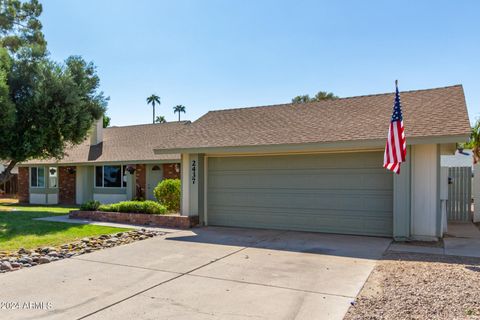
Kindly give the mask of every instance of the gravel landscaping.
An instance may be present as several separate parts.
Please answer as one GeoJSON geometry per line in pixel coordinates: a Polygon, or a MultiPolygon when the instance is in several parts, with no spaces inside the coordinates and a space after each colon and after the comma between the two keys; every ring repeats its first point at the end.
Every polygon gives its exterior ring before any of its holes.
{"type": "Polygon", "coordinates": [[[377,265],[356,300],[349,309],[345,319],[480,319],[480,259],[463,257],[436,255],[387,252],[377,265]]]}
{"type": "Polygon", "coordinates": [[[8,272],[30,267],[80,255],[101,249],[108,248],[150,238],[155,236],[164,235],[164,232],[142,229],[92,237],[87,237],[77,241],[59,246],[55,247],[44,247],[31,250],[22,248],[17,251],[0,251],[0,273],[8,272]]]}

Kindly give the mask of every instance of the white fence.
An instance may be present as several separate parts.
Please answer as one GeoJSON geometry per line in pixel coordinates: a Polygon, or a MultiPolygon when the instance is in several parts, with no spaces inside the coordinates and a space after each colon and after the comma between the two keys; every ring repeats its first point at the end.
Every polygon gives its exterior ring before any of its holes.
{"type": "MultiPolygon", "coordinates": [[[[449,221],[472,221],[472,167],[450,167],[448,170],[449,183],[448,188],[447,217],[449,221]]],[[[476,201],[480,202],[480,198],[476,201]]]]}

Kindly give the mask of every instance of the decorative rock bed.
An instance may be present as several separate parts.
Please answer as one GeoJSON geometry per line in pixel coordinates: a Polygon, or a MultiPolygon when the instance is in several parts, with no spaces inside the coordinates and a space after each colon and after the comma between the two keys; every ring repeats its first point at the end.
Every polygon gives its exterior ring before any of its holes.
{"type": "Polygon", "coordinates": [[[97,221],[119,223],[126,223],[140,225],[160,227],[187,229],[199,224],[199,220],[198,216],[182,216],[178,214],[171,214],[161,215],[137,213],[110,212],[98,211],[82,211],[78,210],[76,211],[71,211],[68,217],[75,219],[87,219],[97,221]]]}
{"type": "Polygon", "coordinates": [[[77,241],[57,247],[45,247],[32,250],[21,248],[20,250],[11,252],[4,251],[0,251],[0,273],[18,270],[22,268],[34,266],[80,255],[101,249],[108,248],[154,237],[165,234],[164,232],[142,229],[107,235],[102,235],[94,237],[87,237],[77,241]]]}

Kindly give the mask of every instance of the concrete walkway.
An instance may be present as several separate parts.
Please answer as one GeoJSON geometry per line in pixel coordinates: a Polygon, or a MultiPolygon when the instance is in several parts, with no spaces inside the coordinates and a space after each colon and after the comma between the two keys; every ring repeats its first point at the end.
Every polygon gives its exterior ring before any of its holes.
{"type": "Polygon", "coordinates": [[[166,235],[10,273],[0,274],[1,301],[18,302],[21,307],[25,302],[36,302],[40,308],[21,308],[14,310],[0,310],[0,319],[235,319],[342,319],[354,299],[361,289],[376,263],[390,243],[390,239],[280,231],[209,227],[170,233],[166,235]]]}
{"type": "Polygon", "coordinates": [[[445,254],[450,255],[454,255],[474,257],[480,257],[480,230],[471,221],[466,223],[449,223],[448,228],[448,235],[453,236],[444,238],[445,250],[445,254]]]}
{"type": "Polygon", "coordinates": [[[69,215],[64,215],[60,216],[56,216],[37,218],[32,219],[37,220],[45,221],[66,223],[79,224],[87,224],[104,226],[113,227],[124,228],[143,229],[160,231],[168,233],[180,231],[180,229],[165,228],[144,226],[144,225],[125,224],[121,223],[115,223],[95,221],[86,219],[73,219],[69,218],[69,215]]]}
{"type": "Polygon", "coordinates": [[[456,256],[480,257],[480,230],[472,223],[449,223],[447,235],[443,240],[444,246],[442,247],[435,247],[412,245],[405,243],[393,243],[389,248],[390,251],[410,252],[432,254],[440,254],[456,256]]]}

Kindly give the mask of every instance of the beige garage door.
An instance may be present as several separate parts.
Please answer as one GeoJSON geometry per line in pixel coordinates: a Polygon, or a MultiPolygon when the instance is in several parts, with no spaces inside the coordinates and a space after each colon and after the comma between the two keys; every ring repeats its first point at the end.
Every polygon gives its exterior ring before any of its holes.
{"type": "Polygon", "coordinates": [[[312,155],[265,156],[239,157],[212,157],[208,159],[208,181],[207,212],[209,225],[295,230],[350,234],[392,236],[393,182],[392,174],[382,168],[383,154],[379,152],[364,152],[312,155]]]}

